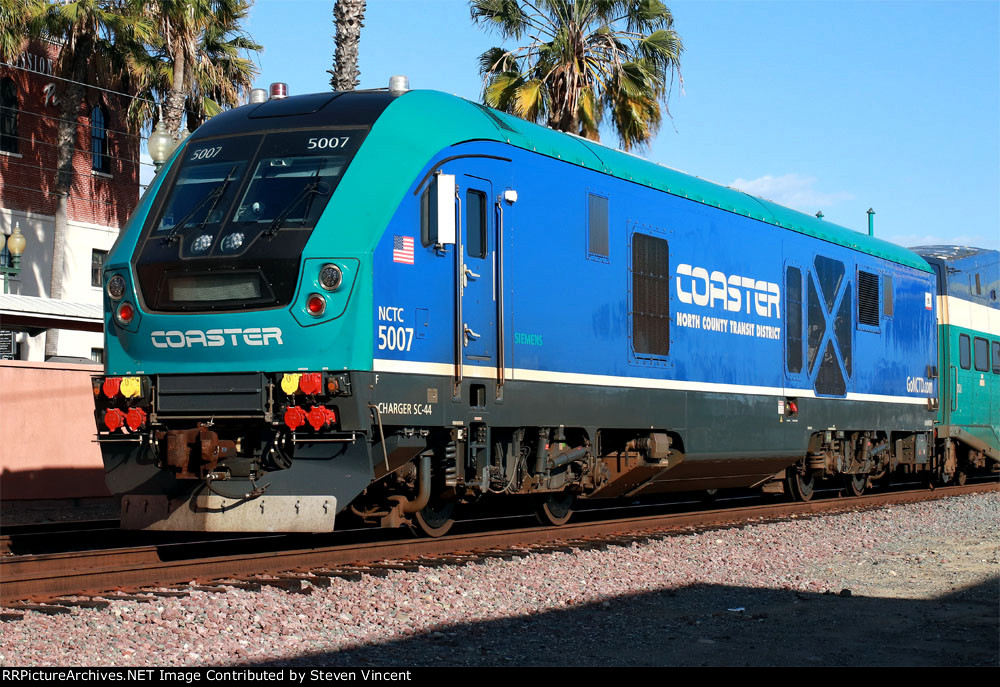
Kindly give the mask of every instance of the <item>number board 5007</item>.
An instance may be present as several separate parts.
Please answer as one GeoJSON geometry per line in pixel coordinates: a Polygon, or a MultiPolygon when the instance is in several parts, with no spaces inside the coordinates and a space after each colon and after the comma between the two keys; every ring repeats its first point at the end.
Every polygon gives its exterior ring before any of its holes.
{"type": "Polygon", "coordinates": [[[190,160],[202,160],[214,158],[222,151],[222,146],[216,146],[214,147],[208,147],[197,150],[191,156],[190,160]]]}
{"type": "Polygon", "coordinates": [[[307,146],[307,150],[320,149],[334,149],[346,147],[351,137],[343,136],[345,137],[314,137],[308,139],[307,146]]]}

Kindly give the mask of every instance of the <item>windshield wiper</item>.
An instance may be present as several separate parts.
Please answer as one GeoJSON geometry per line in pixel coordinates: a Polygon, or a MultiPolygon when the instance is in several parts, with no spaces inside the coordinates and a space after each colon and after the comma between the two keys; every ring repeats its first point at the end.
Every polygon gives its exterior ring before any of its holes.
{"type": "Polygon", "coordinates": [[[235,163],[227,174],[225,179],[196,204],[194,208],[177,223],[170,230],[161,240],[165,244],[169,244],[178,238],[178,234],[183,227],[210,201],[214,201],[201,223],[199,223],[199,227],[204,227],[208,220],[208,218],[214,210],[232,179],[238,163],[235,163]]]}
{"type": "Polygon", "coordinates": [[[281,227],[284,222],[294,209],[308,197],[313,194],[326,195],[330,193],[330,185],[317,179],[304,186],[302,190],[295,197],[285,208],[282,212],[278,214],[265,231],[263,236],[273,237],[281,227]]]}

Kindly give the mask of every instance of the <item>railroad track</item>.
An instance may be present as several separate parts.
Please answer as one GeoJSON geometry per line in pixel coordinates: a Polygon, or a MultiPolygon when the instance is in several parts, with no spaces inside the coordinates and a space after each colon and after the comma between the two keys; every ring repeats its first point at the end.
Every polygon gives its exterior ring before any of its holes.
{"type": "Polygon", "coordinates": [[[267,540],[277,544],[280,538],[236,539],[188,544],[151,545],[93,551],[11,556],[0,559],[0,605],[10,607],[28,601],[55,601],[56,606],[80,604],[57,600],[64,596],[104,595],[112,591],[131,591],[196,582],[231,580],[238,586],[248,584],[247,579],[263,575],[268,578],[249,581],[249,585],[271,584],[293,590],[301,589],[303,579],[317,579],[373,573],[496,557],[507,557],[548,550],[568,550],[628,542],[678,532],[828,513],[852,511],[931,500],[964,494],[1000,491],[1000,484],[990,483],[916,491],[884,493],[852,498],[825,499],[806,503],[782,503],[700,511],[650,515],[568,524],[558,528],[537,527],[458,534],[438,539],[397,539],[231,553],[219,550],[267,540]]]}

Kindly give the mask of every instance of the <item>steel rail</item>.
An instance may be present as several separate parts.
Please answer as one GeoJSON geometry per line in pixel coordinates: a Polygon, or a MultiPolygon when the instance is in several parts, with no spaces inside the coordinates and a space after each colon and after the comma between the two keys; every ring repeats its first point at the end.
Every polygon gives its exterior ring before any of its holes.
{"type": "Polygon", "coordinates": [[[43,601],[74,594],[88,594],[270,574],[354,565],[382,561],[475,552],[602,537],[615,534],[641,537],[673,531],[728,526],[780,519],[790,516],[845,512],[934,500],[952,496],[1000,491],[1000,484],[993,483],[815,501],[803,503],[784,503],[695,512],[635,517],[605,521],[455,535],[441,538],[353,544],[213,557],[164,559],[172,545],[53,554],[14,556],[0,559],[0,604],[9,605],[26,600],[43,601]]]}

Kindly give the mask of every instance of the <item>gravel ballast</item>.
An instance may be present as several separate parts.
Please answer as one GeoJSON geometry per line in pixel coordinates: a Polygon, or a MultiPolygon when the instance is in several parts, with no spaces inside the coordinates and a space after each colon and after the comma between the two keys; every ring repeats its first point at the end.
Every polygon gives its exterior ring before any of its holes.
{"type": "Polygon", "coordinates": [[[221,593],[193,591],[188,597],[159,598],[152,602],[115,601],[105,610],[74,608],[68,614],[50,616],[28,611],[22,620],[0,624],[0,664],[5,666],[430,665],[997,665],[1000,654],[1000,494],[989,493],[875,510],[673,536],[632,545],[491,560],[478,565],[446,566],[353,581],[337,579],[304,595],[266,587],[258,592],[229,589],[221,593]]]}

